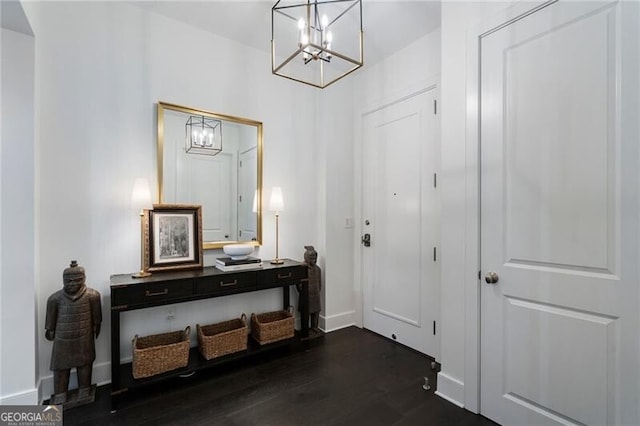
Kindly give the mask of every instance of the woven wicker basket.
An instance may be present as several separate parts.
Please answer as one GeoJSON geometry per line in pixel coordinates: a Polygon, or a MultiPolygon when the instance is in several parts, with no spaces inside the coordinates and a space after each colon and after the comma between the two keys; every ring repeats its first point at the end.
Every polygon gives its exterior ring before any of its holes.
{"type": "Polygon", "coordinates": [[[133,377],[137,379],[153,376],[162,373],[187,366],[188,362],[190,343],[189,339],[190,331],[190,326],[187,326],[185,330],[141,337],[135,336],[133,340],[133,362],[132,369],[133,377]]]}
{"type": "Polygon", "coordinates": [[[246,316],[243,312],[241,318],[204,326],[196,325],[198,338],[199,350],[203,357],[208,360],[233,353],[245,350],[247,349],[247,334],[248,330],[246,322],[246,316]]]}
{"type": "Polygon", "coordinates": [[[291,311],[275,311],[259,314],[252,314],[251,319],[251,332],[253,337],[259,344],[263,345],[294,337],[294,318],[291,311]]]}

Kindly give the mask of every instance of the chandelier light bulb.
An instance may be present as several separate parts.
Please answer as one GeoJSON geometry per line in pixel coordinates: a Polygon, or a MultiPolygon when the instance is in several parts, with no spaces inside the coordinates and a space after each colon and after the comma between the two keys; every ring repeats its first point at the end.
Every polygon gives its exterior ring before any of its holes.
{"type": "Polygon", "coordinates": [[[323,14],[321,20],[322,29],[324,30],[328,26],[329,22],[328,18],[326,14],[323,14]]]}
{"type": "Polygon", "coordinates": [[[328,44],[332,43],[333,39],[333,35],[331,31],[327,31],[326,36],[326,41],[328,44]]]}
{"type": "Polygon", "coordinates": [[[298,27],[301,31],[302,30],[305,28],[306,24],[304,19],[302,18],[301,17],[298,21],[298,27]]]}

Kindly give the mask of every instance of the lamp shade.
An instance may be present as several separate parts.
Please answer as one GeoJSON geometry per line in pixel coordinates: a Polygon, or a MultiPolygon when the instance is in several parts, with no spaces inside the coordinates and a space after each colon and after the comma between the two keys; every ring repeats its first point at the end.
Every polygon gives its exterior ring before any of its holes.
{"type": "Polygon", "coordinates": [[[139,210],[148,209],[152,208],[152,204],[150,188],[148,180],[145,178],[136,178],[131,196],[131,204],[133,209],[139,210]]]}
{"type": "Polygon", "coordinates": [[[283,195],[281,187],[276,186],[272,188],[270,202],[269,207],[270,211],[279,212],[284,210],[284,206],[283,195]]]}

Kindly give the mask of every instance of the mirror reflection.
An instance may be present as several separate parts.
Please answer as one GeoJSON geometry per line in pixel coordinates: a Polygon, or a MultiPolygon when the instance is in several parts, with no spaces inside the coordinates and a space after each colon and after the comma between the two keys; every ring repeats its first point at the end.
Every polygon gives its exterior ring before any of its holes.
{"type": "Polygon", "coordinates": [[[202,204],[203,249],[218,248],[226,244],[242,242],[257,245],[261,245],[261,196],[262,122],[161,102],[158,105],[158,187],[160,203],[202,204]]]}

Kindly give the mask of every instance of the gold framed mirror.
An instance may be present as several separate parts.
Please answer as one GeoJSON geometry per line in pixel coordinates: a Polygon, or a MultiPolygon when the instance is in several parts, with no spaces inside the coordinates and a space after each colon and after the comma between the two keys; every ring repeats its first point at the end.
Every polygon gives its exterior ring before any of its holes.
{"type": "Polygon", "coordinates": [[[202,206],[203,237],[203,249],[219,248],[227,244],[242,243],[259,246],[262,240],[262,169],[263,131],[262,122],[158,101],[157,108],[157,141],[158,199],[160,203],[179,204],[198,204],[202,206]]]}

